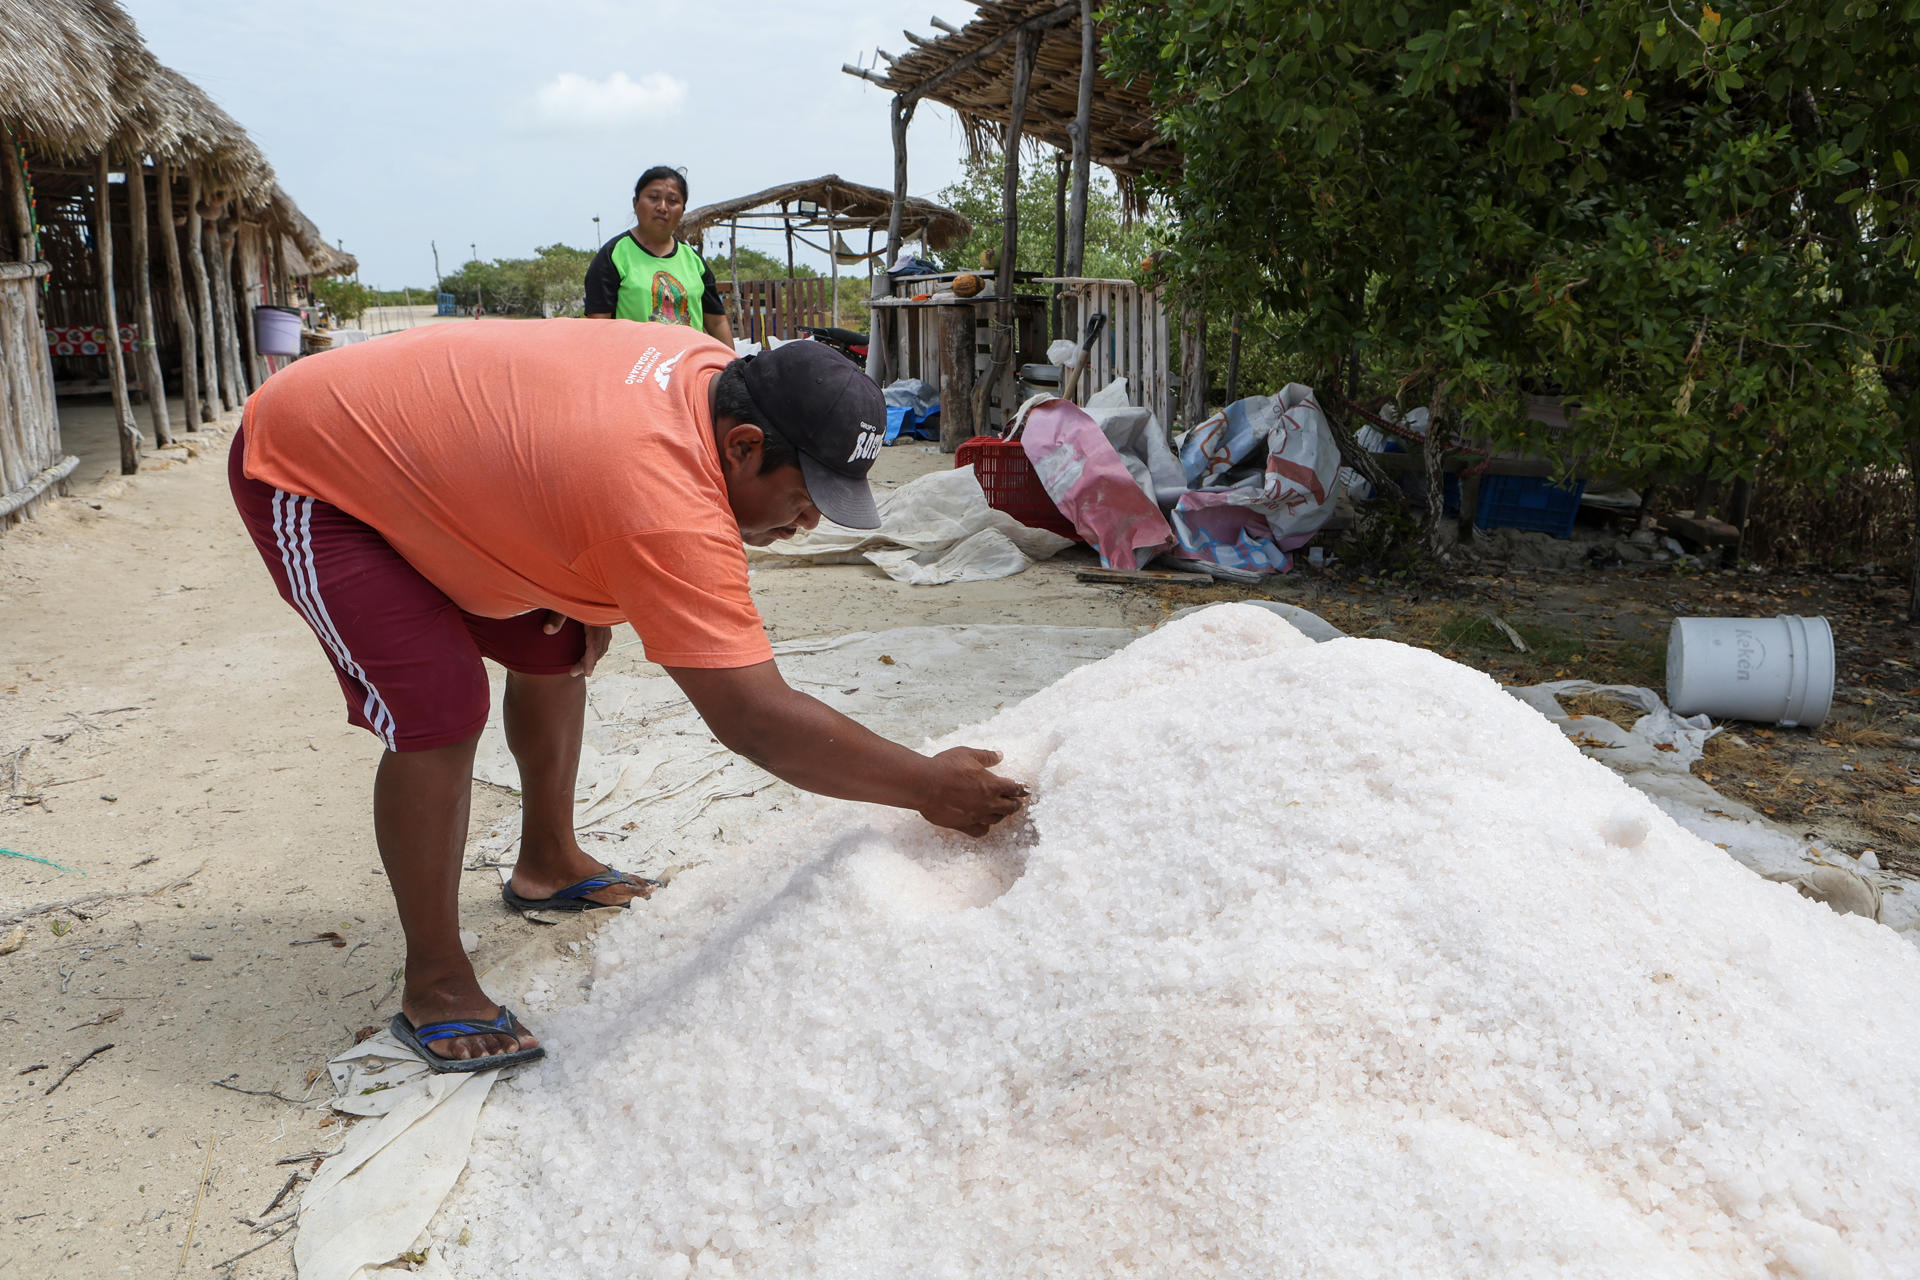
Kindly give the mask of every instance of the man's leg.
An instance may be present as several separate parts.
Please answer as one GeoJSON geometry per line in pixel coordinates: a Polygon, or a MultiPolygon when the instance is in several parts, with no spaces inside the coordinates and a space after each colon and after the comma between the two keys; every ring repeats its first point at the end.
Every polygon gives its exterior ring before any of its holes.
{"type": "MultiPolygon", "coordinates": [[[[452,745],[424,751],[384,753],[373,788],[376,841],[393,893],[407,944],[401,1010],[414,1025],[457,1020],[491,1021],[499,1006],[484,993],[459,938],[458,900],[469,815],[476,736],[452,745]]],[[[434,1041],[429,1050],[449,1058],[466,1059],[532,1047],[537,1041],[523,1030],[519,1037],[494,1033],[434,1041]]]]}
{"type": "MultiPolygon", "coordinates": [[[[510,887],[522,898],[543,899],[606,869],[603,864],[580,849],[572,823],[586,702],[586,679],[566,674],[529,674],[509,670],[503,706],[505,737],[520,772],[522,797],[522,842],[510,887]]],[[[590,901],[613,905],[644,895],[645,885],[614,884],[588,895],[590,901]]]]}

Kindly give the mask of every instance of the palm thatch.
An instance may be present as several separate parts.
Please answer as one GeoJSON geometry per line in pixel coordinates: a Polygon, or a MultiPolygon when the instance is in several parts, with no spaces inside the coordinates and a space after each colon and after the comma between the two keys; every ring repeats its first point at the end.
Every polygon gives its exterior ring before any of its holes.
{"type": "Polygon", "coordinates": [[[275,190],[272,166],[240,125],[193,82],[173,70],[155,62],[144,93],[129,106],[115,137],[158,160],[178,165],[198,164],[211,198],[231,197],[252,208],[266,209],[275,190]]]}
{"type": "Polygon", "coordinates": [[[296,277],[307,275],[351,275],[357,271],[357,261],[354,256],[328,244],[317,227],[278,184],[271,184],[267,206],[269,221],[284,238],[289,274],[296,277]]]}
{"type": "MultiPolygon", "coordinates": [[[[681,238],[697,244],[708,229],[725,224],[735,216],[784,204],[816,206],[794,216],[794,230],[824,229],[826,209],[831,208],[834,230],[866,228],[884,230],[888,225],[893,196],[890,190],[850,182],[832,174],[814,179],[792,182],[733,199],[699,207],[684,214],[678,231],[681,238]]],[[[968,219],[954,210],[924,198],[907,198],[902,236],[907,239],[924,237],[933,249],[941,249],[965,239],[973,229],[968,219]]]]}
{"type": "MultiPolygon", "coordinates": [[[[1065,151],[1071,150],[1070,126],[1076,118],[1082,39],[1078,5],[1057,0],[976,0],[976,17],[958,30],[935,39],[906,33],[913,46],[901,56],[882,53],[889,63],[883,71],[849,70],[899,94],[941,102],[957,112],[972,154],[1005,149],[1011,113],[1015,29],[1027,25],[1039,39],[1022,134],[1065,151]]],[[[1096,66],[1089,125],[1091,159],[1112,171],[1132,204],[1137,180],[1146,174],[1178,172],[1180,153],[1159,136],[1152,112],[1149,83],[1142,78],[1119,82],[1096,66]]]]}
{"type": "Polygon", "coordinates": [[[113,134],[125,104],[139,99],[153,62],[134,23],[114,0],[0,0],[0,120],[19,140],[45,155],[76,160],[97,151],[113,134]]]}

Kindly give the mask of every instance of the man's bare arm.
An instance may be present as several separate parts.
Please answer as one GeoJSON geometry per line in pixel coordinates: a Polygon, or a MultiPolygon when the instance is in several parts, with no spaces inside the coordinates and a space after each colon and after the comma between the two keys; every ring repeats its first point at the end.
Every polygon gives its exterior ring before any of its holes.
{"type": "Polygon", "coordinates": [[[666,668],[721,743],[794,786],[823,795],[916,810],[931,823],[977,836],[1024,805],[1027,795],[1024,786],[989,771],[1000,760],[997,752],[960,747],[929,758],[880,736],[823,703],[788,686],[772,660],[748,667],[726,669],[666,668]]]}

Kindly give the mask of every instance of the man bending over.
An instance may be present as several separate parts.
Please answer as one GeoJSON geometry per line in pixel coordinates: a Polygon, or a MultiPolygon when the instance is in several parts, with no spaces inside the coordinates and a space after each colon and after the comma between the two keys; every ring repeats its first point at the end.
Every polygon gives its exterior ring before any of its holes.
{"type": "Polygon", "coordinates": [[[476,743],[489,711],[483,657],[507,667],[503,727],[522,779],[522,843],[505,899],[520,910],[620,906],[654,886],[597,862],[578,845],[571,822],[589,676],[617,623],[627,620],[723,744],[795,786],[826,795],[913,809],[935,824],[978,836],[1024,803],[1023,787],[990,771],[998,753],[959,747],[930,758],[882,738],[782,681],[749,591],[743,542],[762,546],[828,519],[858,529],[880,523],[866,478],[886,423],[882,393],[856,366],[820,343],[795,343],[746,360],[688,326],[558,319],[432,326],[300,360],[268,380],[249,402],[229,460],[233,497],[278,589],[318,635],[347,701],[349,718],[385,745],[374,783],[373,826],[407,944],[403,996],[392,1029],[436,1070],[476,1070],[528,1060],[544,1052],[512,1014],[485,994],[459,941],[458,899],[476,743]]]}

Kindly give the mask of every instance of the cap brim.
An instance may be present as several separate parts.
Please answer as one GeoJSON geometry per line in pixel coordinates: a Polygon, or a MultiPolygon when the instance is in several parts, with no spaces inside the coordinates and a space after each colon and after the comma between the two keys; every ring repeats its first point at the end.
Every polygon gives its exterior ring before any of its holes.
{"type": "Polygon", "coordinates": [[[864,478],[850,478],[834,472],[805,453],[800,453],[800,465],[810,498],[825,518],[842,527],[864,530],[878,529],[882,524],[871,488],[864,478]]]}

